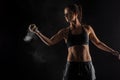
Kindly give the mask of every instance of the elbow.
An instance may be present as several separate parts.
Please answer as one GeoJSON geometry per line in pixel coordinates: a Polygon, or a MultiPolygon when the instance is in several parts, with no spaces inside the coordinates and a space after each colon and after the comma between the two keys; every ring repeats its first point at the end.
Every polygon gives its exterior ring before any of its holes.
{"type": "Polygon", "coordinates": [[[95,44],[99,46],[102,42],[100,41],[95,44]]]}
{"type": "Polygon", "coordinates": [[[100,41],[96,42],[95,45],[99,48],[101,46],[102,42],[100,41]]]}
{"type": "Polygon", "coordinates": [[[53,43],[49,43],[49,44],[46,45],[48,46],[53,46],[54,44],[53,43]]]}
{"type": "Polygon", "coordinates": [[[47,44],[47,46],[52,46],[56,44],[57,43],[51,40],[45,44],[47,44]]]}
{"type": "Polygon", "coordinates": [[[95,42],[94,40],[93,44],[96,46],[99,46],[101,43],[101,41],[97,41],[95,42]]]}
{"type": "Polygon", "coordinates": [[[47,44],[47,46],[52,46],[52,44],[47,44]]]}

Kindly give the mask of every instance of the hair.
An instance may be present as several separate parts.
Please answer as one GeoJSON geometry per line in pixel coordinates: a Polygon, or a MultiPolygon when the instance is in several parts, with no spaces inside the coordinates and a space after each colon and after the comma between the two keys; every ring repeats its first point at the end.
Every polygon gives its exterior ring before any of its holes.
{"type": "Polygon", "coordinates": [[[73,13],[78,14],[78,18],[81,23],[82,19],[82,9],[81,5],[75,4],[71,4],[73,5],[68,5],[66,8],[70,9],[73,13]]]}

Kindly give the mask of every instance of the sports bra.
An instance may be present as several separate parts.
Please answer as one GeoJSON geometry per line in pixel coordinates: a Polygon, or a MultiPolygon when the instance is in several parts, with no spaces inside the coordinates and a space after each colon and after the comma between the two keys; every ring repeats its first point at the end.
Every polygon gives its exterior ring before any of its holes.
{"type": "Polygon", "coordinates": [[[82,28],[82,33],[78,34],[72,34],[71,30],[70,29],[69,27],[68,39],[67,37],[67,44],[66,42],[67,46],[68,47],[72,47],[70,46],[78,45],[83,46],[81,45],[87,44],[85,45],[89,44],[89,37],[87,33],[83,27],[82,28]]]}

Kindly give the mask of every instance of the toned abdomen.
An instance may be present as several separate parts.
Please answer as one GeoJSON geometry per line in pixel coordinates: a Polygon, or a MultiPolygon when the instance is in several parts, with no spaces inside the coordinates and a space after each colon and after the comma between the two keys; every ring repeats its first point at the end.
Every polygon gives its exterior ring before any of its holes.
{"type": "Polygon", "coordinates": [[[91,61],[91,58],[89,50],[89,46],[87,45],[78,46],[80,45],[74,45],[76,46],[69,47],[68,50],[68,54],[67,61],[83,61],[81,62],[91,61]]]}

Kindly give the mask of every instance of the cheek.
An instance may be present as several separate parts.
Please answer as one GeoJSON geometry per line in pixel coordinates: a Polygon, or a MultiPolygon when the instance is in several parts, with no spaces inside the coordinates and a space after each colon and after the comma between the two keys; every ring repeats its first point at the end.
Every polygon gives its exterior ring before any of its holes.
{"type": "Polygon", "coordinates": [[[75,20],[75,16],[71,15],[70,17],[69,15],[69,20],[74,21],[75,20]]]}
{"type": "Polygon", "coordinates": [[[68,18],[69,19],[71,20],[75,17],[73,15],[69,15],[68,18]]]}
{"type": "Polygon", "coordinates": [[[73,16],[73,20],[77,19],[75,18],[77,17],[73,16]]]}
{"type": "Polygon", "coordinates": [[[75,20],[75,16],[73,15],[65,15],[66,22],[67,21],[74,21],[75,20]]]}

